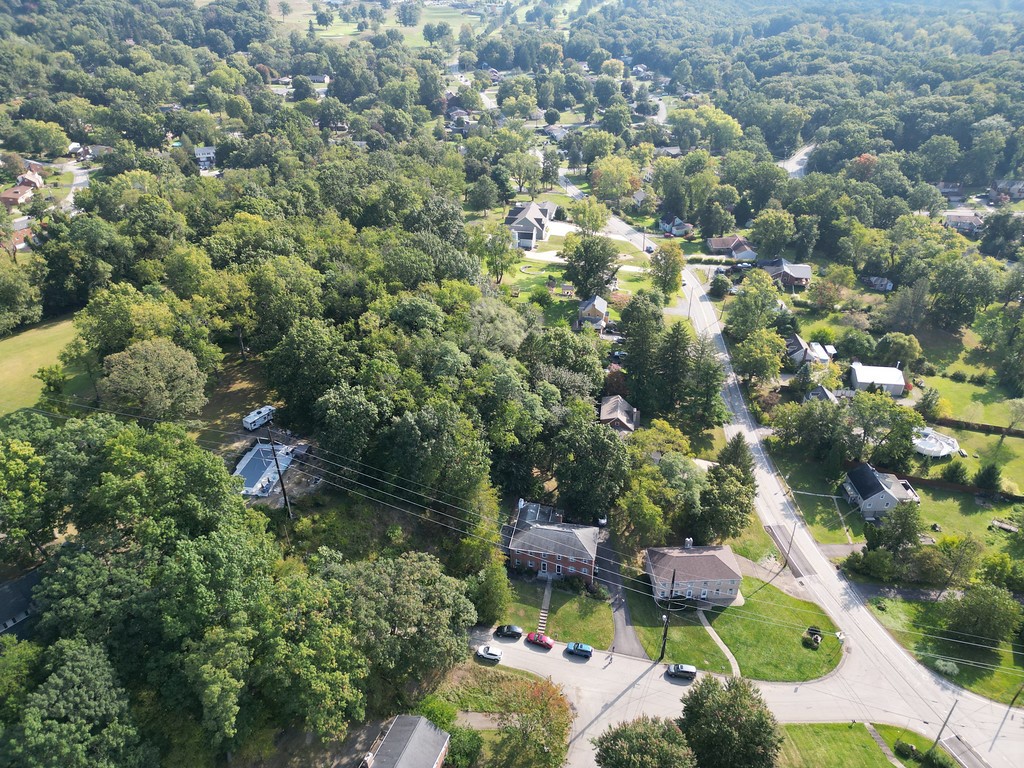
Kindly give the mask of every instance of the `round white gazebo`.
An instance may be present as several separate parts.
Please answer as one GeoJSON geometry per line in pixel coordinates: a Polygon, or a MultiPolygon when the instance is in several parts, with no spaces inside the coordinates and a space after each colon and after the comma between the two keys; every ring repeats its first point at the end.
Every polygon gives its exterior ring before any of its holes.
{"type": "Polygon", "coordinates": [[[943,458],[957,453],[960,449],[958,442],[955,438],[938,432],[931,428],[923,428],[916,431],[913,443],[914,449],[920,454],[934,458],[943,458]]]}

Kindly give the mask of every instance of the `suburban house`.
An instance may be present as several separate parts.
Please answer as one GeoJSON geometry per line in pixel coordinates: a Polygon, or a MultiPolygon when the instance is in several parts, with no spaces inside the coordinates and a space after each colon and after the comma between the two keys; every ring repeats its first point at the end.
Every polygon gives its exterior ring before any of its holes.
{"type": "Polygon", "coordinates": [[[902,370],[894,367],[872,366],[867,366],[855,361],[851,366],[850,373],[852,388],[856,390],[868,390],[874,388],[887,393],[895,397],[903,394],[906,388],[906,384],[902,370]]]}
{"type": "Polygon", "coordinates": [[[641,207],[648,198],[648,194],[644,189],[639,189],[632,194],[631,199],[633,205],[638,208],[641,207]]]}
{"type": "Polygon", "coordinates": [[[675,236],[684,236],[690,234],[694,229],[694,225],[690,223],[685,222],[677,216],[670,214],[666,214],[660,219],[659,224],[660,229],[667,234],[671,234],[675,236]]]}
{"type": "Polygon", "coordinates": [[[25,173],[21,174],[17,177],[18,186],[26,186],[31,187],[34,189],[40,189],[45,186],[45,182],[39,173],[32,171],[26,171],[25,173]]]}
{"type": "Polygon", "coordinates": [[[807,287],[812,279],[813,269],[811,265],[792,263],[783,258],[775,258],[777,259],[757,261],[757,266],[767,272],[772,279],[785,287],[807,287]]]}
{"type": "Polygon", "coordinates": [[[688,599],[697,599],[713,603],[742,605],[744,601],[740,592],[741,574],[738,562],[729,546],[692,546],[692,539],[686,539],[684,547],[648,548],[645,553],[645,569],[650,579],[655,600],[679,598],[688,599]]]}
{"type": "Polygon", "coordinates": [[[328,85],[331,81],[331,77],[327,74],[315,74],[309,76],[309,80],[313,83],[318,84],[328,85]]]}
{"type": "Polygon", "coordinates": [[[8,211],[15,207],[23,205],[34,197],[34,191],[32,187],[23,185],[17,185],[6,190],[0,193],[0,200],[8,211]]]}
{"type": "Polygon", "coordinates": [[[449,734],[439,728],[423,716],[400,715],[390,723],[374,743],[369,752],[365,755],[361,764],[362,768],[441,768],[448,753],[450,738],[449,734]]]}
{"type": "Polygon", "coordinates": [[[678,146],[667,146],[663,147],[656,147],[654,151],[654,157],[662,157],[677,158],[681,157],[684,153],[683,149],[678,146]]]}
{"type": "Polygon", "coordinates": [[[833,392],[824,386],[819,384],[808,392],[804,398],[804,402],[813,401],[811,400],[829,402],[834,404],[838,403],[838,398],[833,392]]]}
{"type": "Polygon", "coordinates": [[[598,295],[594,295],[580,303],[578,311],[578,327],[581,328],[588,325],[599,332],[605,328],[610,318],[607,301],[602,297],[598,295]]]}
{"type": "Polygon", "coordinates": [[[548,239],[549,231],[549,226],[554,217],[557,207],[555,203],[549,202],[538,203],[528,202],[514,206],[505,219],[505,225],[511,229],[518,247],[529,250],[535,248],[538,243],[548,239]]]}
{"type": "Polygon", "coordinates": [[[1005,196],[1011,201],[1015,201],[1024,200],[1024,180],[1001,180],[996,182],[990,190],[990,197],[998,197],[1005,196]]]}
{"type": "Polygon", "coordinates": [[[543,133],[553,140],[556,143],[561,141],[570,132],[564,126],[556,125],[550,125],[543,128],[543,133]]]}
{"type": "Polygon", "coordinates": [[[945,227],[954,229],[962,234],[969,235],[977,235],[982,229],[984,225],[984,221],[978,214],[946,214],[943,223],[945,227]]]}
{"type": "Polygon", "coordinates": [[[859,509],[865,520],[874,520],[885,515],[890,510],[900,503],[907,502],[920,503],[920,498],[909,483],[892,474],[878,472],[870,464],[864,463],[848,471],[843,485],[844,493],[848,501],[859,509]]]}
{"type": "Polygon", "coordinates": [[[725,237],[707,239],[707,246],[711,254],[724,255],[735,258],[752,259],[756,259],[757,254],[745,238],[733,235],[725,237]]]}
{"type": "Polygon", "coordinates": [[[964,184],[960,182],[939,182],[934,185],[943,196],[951,203],[960,202],[964,199],[964,184]]]}
{"type": "Polygon", "coordinates": [[[502,541],[510,562],[516,568],[524,568],[538,572],[540,576],[550,579],[577,575],[590,584],[596,571],[597,548],[599,531],[598,527],[564,523],[561,511],[548,506],[519,499],[513,523],[502,527],[502,541]]]}
{"type": "Polygon", "coordinates": [[[212,146],[196,146],[194,150],[195,157],[201,170],[208,170],[213,168],[216,163],[216,147],[212,146]]]}
{"type": "Polygon", "coordinates": [[[600,423],[608,425],[621,435],[627,435],[637,428],[639,421],[639,410],[634,408],[621,396],[617,395],[602,398],[600,406],[599,417],[600,423]]]}
{"type": "Polygon", "coordinates": [[[458,118],[466,119],[470,117],[469,111],[461,108],[451,108],[447,114],[449,119],[453,121],[460,119],[458,118]]]}
{"type": "Polygon", "coordinates": [[[893,282],[887,278],[880,276],[867,276],[861,278],[862,282],[869,288],[882,292],[890,292],[893,290],[894,286],[893,282]]]}
{"type": "Polygon", "coordinates": [[[807,342],[798,334],[794,334],[786,340],[788,358],[798,367],[806,363],[827,365],[831,360],[831,356],[824,346],[817,342],[807,342]]]}

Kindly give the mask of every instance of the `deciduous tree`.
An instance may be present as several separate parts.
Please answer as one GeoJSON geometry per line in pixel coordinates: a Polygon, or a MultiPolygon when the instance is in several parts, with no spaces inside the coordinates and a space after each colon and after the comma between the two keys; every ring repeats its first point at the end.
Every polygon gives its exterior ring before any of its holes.
{"type": "Polygon", "coordinates": [[[714,677],[706,676],[699,680],[683,698],[684,708],[682,717],[677,721],[701,768],[733,768],[740,765],[750,768],[774,768],[783,739],[775,720],[760,694],[751,682],[744,678],[737,677],[729,678],[724,684],[714,677]]]}
{"type": "Polygon", "coordinates": [[[668,719],[643,716],[633,721],[610,727],[593,741],[596,751],[595,760],[599,768],[697,768],[696,760],[677,724],[668,719]]]}

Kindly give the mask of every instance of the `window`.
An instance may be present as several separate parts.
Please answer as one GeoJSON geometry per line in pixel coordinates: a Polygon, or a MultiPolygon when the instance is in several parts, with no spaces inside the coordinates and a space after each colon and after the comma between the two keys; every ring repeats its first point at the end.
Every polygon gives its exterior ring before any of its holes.
{"type": "Polygon", "coordinates": [[[529,560],[528,563],[528,567],[529,569],[533,569],[535,566],[535,564],[533,560],[529,560]]]}
{"type": "Polygon", "coordinates": [[[548,565],[547,561],[541,561],[541,567],[540,569],[542,573],[547,573],[548,569],[548,565]]]}
{"type": "Polygon", "coordinates": [[[560,562],[562,560],[562,556],[559,554],[557,555],[556,556],[556,560],[560,562]]]}
{"type": "Polygon", "coordinates": [[[884,508],[888,509],[890,507],[890,503],[888,502],[886,502],[884,506],[884,508]]]}
{"type": "Polygon", "coordinates": [[[659,596],[661,597],[665,597],[666,594],[664,589],[659,591],[659,596]]]}
{"type": "Polygon", "coordinates": [[[570,566],[569,568],[569,572],[572,573],[576,573],[577,571],[576,567],[574,566],[570,566]]]}
{"type": "Polygon", "coordinates": [[[575,557],[570,556],[569,558],[569,562],[572,563],[576,562],[576,561],[575,557]]]}
{"type": "Polygon", "coordinates": [[[588,568],[584,567],[583,569],[582,567],[582,572],[584,575],[588,574],[588,568]]]}
{"type": "Polygon", "coordinates": [[[692,598],[692,588],[688,587],[687,587],[686,591],[685,596],[688,599],[692,598]]]}
{"type": "Polygon", "coordinates": [[[556,574],[561,575],[562,573],[562,565],[560,564],[556,564],[556,574]]]}
{"type": "Polygon", "coordinates": [[[729,589],[729,593],[730,595],[734,594],[735,590],[732,588],[729,589]]]}
{"type": "Polygon", "coordinates": [[[515,567],[517,568],[521,567],[521,560],[517,558],[515,560],[515,567]]]}

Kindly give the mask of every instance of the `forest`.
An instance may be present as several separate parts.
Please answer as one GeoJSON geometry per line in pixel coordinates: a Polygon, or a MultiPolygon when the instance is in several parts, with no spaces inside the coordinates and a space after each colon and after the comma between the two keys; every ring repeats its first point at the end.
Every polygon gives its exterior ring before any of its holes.
{"type": "MultiPolygon", "coordinates": [[[[1024,175],[1024,20],[1011,3],[767,3],[623,0],[579,6],[564,36],[541,7],[486,34],[435,27],[425,48],[407,46],[400,31],[370,24],[343,45],[311,32],[281,32],[265,0],[89,0],[0,1],[0,180],[11,183],[37,163],[47,175],[72,143],[103,148],[71,207],[31,201],[30,251],[14,248],[15,217],[0,211],[0,337],[73,312],[74,339],[41,371],[41,401],[0,421],[0,561],[13,570],[42,561],[33,637],[0,645],[0,766],[199,766],[254,762],[273,751],[275,735],[291,727],[338,739],[367,717],[410,708],[467,653],[468,629],[499,620],[511,597],[499,529],[514,498],[556,500],[571,520],[588,524],[608,514],[619,547],[628,554],[690,536],[709,544],[738,535],[751,519],[756,487],[743,438],[719,449],[712,472],[695,472],[692,446],[726,422],[723,365],[709,339],[662,315],[678,286],[682,252],[665,245],[650,260],[655,279],[618,308],[629,364],[609,368],[610,341],[545,317],[547,297],[521,301],[502,281],[521,258],[489,211],[552,189],[562,164],[589,182],[593,200],[568,211],[580,229],[559,252],[578,291],[611,296],[617,250],[599,230],[643,186],[651,193],[641,216],[671,214],[696,225],[705,239],[744,230],[762,255],[814,260],[828,267],[804,300],[825,307],[864,276],[891,279],[896,291],[853,331],[866,359],[896,359],[899,337],[934,324],[954,334],[975,325],[1010,391],[1024,392],[1024,269],[1024,221],[1008,208],[992,214],[982,236],[970,238],[940,224],[940,180],[978,187],[1024,175]],[[308,551],[292,541],[283,511],[245,504],[223,461],[192,430],[230,354],[256,360],[281,409],[280,425],[311,438],[340,464],[333,481],[343,490],[402,503],[436,494],[424,514],[431,545],[353,561],[327,545],[308,551]],[[595,400],[625,394],[646,418],[627,443],[594,418],[595,400]],[[539,149],[537,112],[549,126],[578,111],[587,126],[539,149]],[[811,143],[806,176],[792,179],[776,162],[811,143]],[[451,132],[445,114],[456,107],[479,114],[464,135],[451,132]],[[215,146],[217,173],[200,172],[194,149],[215,146]],[[492,86],[486,67],[505,72],[488,111],[480,94],[492,86]],[[656,77],[677,100],[660,122],[656,77]],[[89,383],[78,400],[65,391],[74,371],[89,383]],[[459,85],[448,78],[454,62],[469,76],[459,85]],[[628,76],[640,64],[652,78],[628,76]]],[[[741,373],[766,379],[782,363],[757,357],[799,326],[792,314],[776,311],[778,292],[753,277],[728,318],[741,373]]],[[[832,461],[905,453],[914,418],[895,415],[872,395],[808,450],[832,461]],[[877,430],[856,445],[849,432],[863,421],[877,430]],[[899,434],[879,434],[885,418],[899,434]]],[[[800,416],[783,409],[782,437],[802,446],[800,416]]]]}

